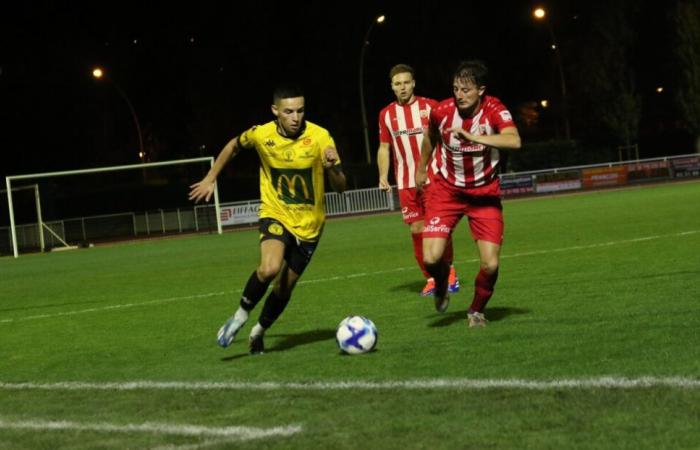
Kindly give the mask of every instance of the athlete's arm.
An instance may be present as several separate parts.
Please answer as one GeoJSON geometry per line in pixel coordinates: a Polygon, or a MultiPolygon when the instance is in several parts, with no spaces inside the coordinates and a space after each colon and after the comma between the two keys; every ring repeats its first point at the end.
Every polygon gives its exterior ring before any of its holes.
{"type": "Polygon", "coordinates": [[[427,167],[434,149],[433,141],[437,142],[438,136],[437,130],[431,121],[429,128],[424,131],[421,146],[421,159],[418,165],[417,164],[415,178],[416,186],[420,191],[427,180],[427,167]]]}
{"type": "Polygon", "coordinates": [[[324,150],[322,163],[324,168],[328,174],[330,184],[333,190],[339,193],[345,192],[346,187],[346,178],[342,170],[342,168],[339,162],[339,156],[336,149],[332,147],[328,147],[324,150]]]}
{"type": "Polygon", "coordinates": [[[475,135],[466,131],[460,127],[456,128],[451,128],[449,131],[453,133],[461,140],[469,141],[480,144],[501,149],[521,149],[521,140],[517,128],[514,126],[510,126],[502,129],[498,134],[488,135],[475,135]]]}
{"type": "Polygon", "coordinates": [[[219,174],[227,163],[238,153],[239,149],[238,137],[235,137],[226,144],[216,159],[214,164],[204,178],[200,181],[190,186],[191,189],[188,198],[196,203],[202,200],[209,201],[214,192],[216,179],[219,174]]]}
{"type": "Polygon", "coordinates": [[[377,154],[377,162],[379,174],[379,188],[386,192],[391,192],[391,186],[388,181],[388,176],[390,161],[390,144],[385,142],[381,142],[378,149],[377,154]]]}

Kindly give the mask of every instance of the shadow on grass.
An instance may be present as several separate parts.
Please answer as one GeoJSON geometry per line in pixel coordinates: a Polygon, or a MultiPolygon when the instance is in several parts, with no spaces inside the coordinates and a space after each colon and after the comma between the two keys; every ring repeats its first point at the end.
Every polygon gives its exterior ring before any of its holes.
{"type": "Polygon", "coordinates": [[[408,292],[415,293],[417,296],[421,292],[425,284],[425,280],[420,280],[418,281],[414,281],[401,284],[395,285],[390,288],[390,291],[395,292],[408,292]]]}
{"type": "MultiPolygon", "coordinates": [[[[502,320],[512,315],[530,314],[531,310],[522,308],[504,307],[494,307],[492,308],[487,308],[485,312],[488,321],[495,322],[502,320]]],[[[466,320],[466,311],[462,310],[458,311],[454,311],[440,316],[440,318],[427,325],[430,327],[445,327],[457,322],[466,320]]]]}
{"type": "MultiPolygon", "coordinates": [[[[287,350],[299,346],[327,340],[335,339],[335,329],[322,329],[320,330],[313,330],[295,334],[274,334],[266,335],[265,340],[267,342],[273,338],[277,338],[281,337],[282,339],[278,341],[272,346],[265,348],[265,353],[287,350]]],[[[244,345],[246,353],[229,356],[221,358],[222,361],[229,361],[239,359],[249,355],[247,345],[244,345]]]]}

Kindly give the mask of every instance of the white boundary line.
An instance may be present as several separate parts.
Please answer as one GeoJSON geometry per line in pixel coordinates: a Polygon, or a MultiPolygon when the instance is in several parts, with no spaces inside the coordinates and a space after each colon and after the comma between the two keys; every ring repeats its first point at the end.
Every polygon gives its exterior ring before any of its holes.
{"type": "MultiPolygon", "coordinates": [[[[230,291],[224,291],[173,297],[101,307],[47,314],[34,315],[25,317],[4,319],[0,320],[0,324],[75,315],[121,309],[186,300],[194,300],[240,293],[241,289],[230,291]]],[[[571,251],[585,250],[661,239],[687,236],[700,233],[700,229],[663,235],[656,235],[637,238],[586,245],[565,247],[553,249],[516,253],[509,255],[501,255],[501,259],[506,259],[541,255],[571,251]]],[[[415,267],[411,266],[371,272],[363,272],[332,277],[307,280],[300,280],[299,285],[331,282],[370,276],[381,275],[415,269],[415,267]]],[[[474,262],[478,259],[458,260],[456,262],[474,262]]]]}
{"type": "Polygon", "coordinates": [[[177,425],[158,423],[129,424],[121,425],[106,423],[83,423],[67,421],[43,421],[39,420],[21,421],[8,421],[0,418],[0,429],[57,430],[112,432],[132,433],[137,432],[184,436],[209,437],[221,437],[234,438],[242,440],[258,439],[273,436],[289,436],[301,432],[303,428],[298,425],[268,428],[248,427],[244,426],[212,427],[185,424],[177,425]]]}
{"type": "Polygon", "coordinates": [[[543,391],[561,389],[644,389],[661,387],[687,389],[700,389],[700,379],[684,377],[662,377],[646,376],[633,378],[614,376],[542,380],[530,379],[477,379],[459,378],[380,381],[341,381],[331,382],[319,381],[297,382],[224,382],[137,381],[96,383],[92,382],[18,383],[0,382],[0,391],[42,390],[47,391],[104,391],[167,390],[217,391],[234,390],[286,391],[381,390],[391,391],[402,390],[484,390],[507,389],[543,391]]]}

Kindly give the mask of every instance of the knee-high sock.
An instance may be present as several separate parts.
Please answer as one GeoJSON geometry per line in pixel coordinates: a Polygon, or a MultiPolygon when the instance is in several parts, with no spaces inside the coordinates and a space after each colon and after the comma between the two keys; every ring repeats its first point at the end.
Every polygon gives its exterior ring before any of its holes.
{"type": "Polygon", "coordinates": [[[254,271],[249,278],[243,291],[240,303],[241,308],[247,311],[252,311],[262,298],[266,292],[271,281],[260,281],[257,276],[257,271],[254,271]]]}
{"type": "Polygon", "coordinates": [[[498,269],[492,273],[488,273],[483,269],[480,270],[475,280],[475,291],[473,301],[469,309],[469,312],[483,312],[487,303],[493,294],[494,289],[498,276],[498,269]]]}
{"type": "Polygon", "coordinates": [[[265,329],[269,328],[278,318],[284,310],[289,302],[290,297],[283,298],[277,295],[273,290],[266,299],[258,321],[261,326],[265,329]]]}
{"type": "Polygon", "coordinates": [[[448,286],[449,266],[444,259],[440,259],[439,261],[433,264],[425,264],[426,270],[435,280],[435,291],[434,295],[437,297],[443,297],[446,295],[448,286]]]}
{"type": "Polygon", "coordinates": [[[413,244],[414,256],[421,270],[426,278],[430,278],[430,274],[426,270],[423,260],[423,245],[422,232],[420,233],[411,233],[413,244]]]}
{"type": "Polygon", "coordinates": [[[447,241],[445,250],[443,256],[443,258],[450,266],[453,262],[454,256],[453,245],[452,241],[451,236],[450,236],[447,241]]]}

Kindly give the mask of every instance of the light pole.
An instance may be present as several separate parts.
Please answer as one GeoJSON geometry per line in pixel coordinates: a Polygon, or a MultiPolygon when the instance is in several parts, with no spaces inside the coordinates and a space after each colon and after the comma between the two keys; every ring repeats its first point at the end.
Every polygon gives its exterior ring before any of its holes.
{"type": "Polygon", "coordinates": [[[99,80],[104,78],[109,79],[112,85],[126,103],[129,109],[136,128],[139,145],[139,156],[142,162],[145,162],[146,152],[145,154],[142,135],[140,124],[134,108],[131,102],[121,87],[106,74],[102,68],[97,67],[93,69],[92,74],[94,78],[99,80]]]}
{"type": "Polygon", "coordinates": [[[379,15],[372,21],[367,30],[364,37],[360,55],[359,72],[359,85],[360,101],[365,148],[367,165],[371,164],[371,159],[367,116],[364,95],[364,59],[367,47],[369,46],[369,37],[372,30],[376,24],[382,24],[385,20],[385,15],[379,15]]]}
{"type": "Polygon", "coordinates": [[[571,140],[571,136],[570,123],[568,115],[568,107],[566,83],[560,49],[552,26],[549,20],[546,19],[547,13],[545,9],[541,7],[539,7],[533,10],[533,15],[536,20],[545,22],[551,41],[551,48],[555,53],[555,57],[557,65],[559,76],[561,95],[561,111],[564,128],[564,135],[567,140],[571,140]]]}

